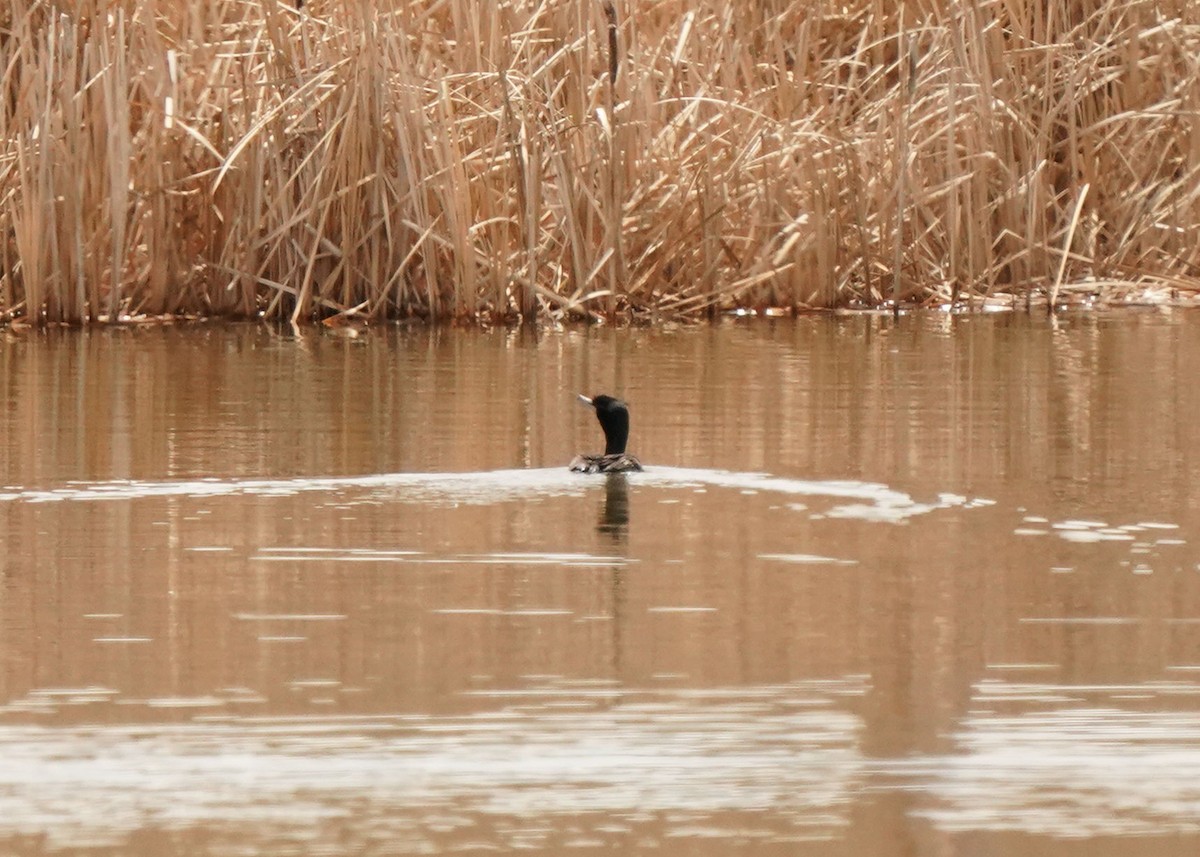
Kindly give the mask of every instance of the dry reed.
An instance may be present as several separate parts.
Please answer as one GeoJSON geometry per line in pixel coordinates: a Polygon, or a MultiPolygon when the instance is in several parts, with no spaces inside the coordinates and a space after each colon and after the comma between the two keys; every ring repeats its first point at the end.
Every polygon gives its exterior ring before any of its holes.
{"type": "Polygon", "coordinates": [[[394,0],[190,0],[10,0],[0,12],[0,315],[35,322],[72,322],[157,314],[482,318],[700,315],[735,307],[794,308],[1035,298],[1199,291],[1200,6],[1188,0],[933,0],[923,3],[690,0],[394,0]]]}

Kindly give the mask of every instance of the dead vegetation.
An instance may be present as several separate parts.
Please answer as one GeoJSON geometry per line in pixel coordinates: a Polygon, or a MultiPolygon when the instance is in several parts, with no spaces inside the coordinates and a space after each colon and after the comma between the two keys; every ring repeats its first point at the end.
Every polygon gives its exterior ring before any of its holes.
{"type": "Polygon", "coordinates": [[[922,3],[688,0],[310,0],[302,7],[275,0],[10,0],[0,12],[0,315],[32,322],[81,322],[141,315],[478,318],[699,315],[735,307],[806,308],[904,303],[1057,300],[1079,294],[1111,298],[1153,290],[1190,294],[1199,288],[1200,6],[1187,0],[932,0],[922,3]]]}

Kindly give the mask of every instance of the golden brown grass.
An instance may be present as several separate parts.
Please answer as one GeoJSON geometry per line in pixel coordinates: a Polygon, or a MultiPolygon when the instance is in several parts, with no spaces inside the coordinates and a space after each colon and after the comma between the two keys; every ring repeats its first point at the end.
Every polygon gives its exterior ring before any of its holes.
{"type": "Polygon", "coordinates": [[[0,314],[32,320],[77,322],[133,314],[254,315],[301,319],[334,315],[460,317],[696,315],[736,306],[797,308],[930,302],[1124,295],[1150,287],[1191,292],[1200,288],[1200,6],[1188,0],[931,0],[901,4],[871,0],[689,0],[309,0],[301,10],[278,0],[9,0],[0,11],[0,314]]]}

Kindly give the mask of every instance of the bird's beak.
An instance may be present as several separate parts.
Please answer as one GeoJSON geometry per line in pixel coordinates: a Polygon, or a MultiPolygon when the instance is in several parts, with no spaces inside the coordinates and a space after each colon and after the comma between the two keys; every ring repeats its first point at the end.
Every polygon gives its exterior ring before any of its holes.
{"type": "Polygon", "coordinates": [[[579,401],[590,406],[594,406],[592,399],[584,395],[580,394],[578,396],[579,401]]]}

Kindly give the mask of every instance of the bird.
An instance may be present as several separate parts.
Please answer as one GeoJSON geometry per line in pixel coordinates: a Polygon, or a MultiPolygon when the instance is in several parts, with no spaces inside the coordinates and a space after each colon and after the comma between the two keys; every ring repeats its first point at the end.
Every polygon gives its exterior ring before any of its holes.
{"type": "Polygon", "coordinates": [[[601,394],[590,398],[581,394],[578,398],[584,403],[594,408],[606,439],[605,452],[601,455],[579,454],[569,465],[570,471],[586,473],[612,473],[644,470],[638,459],[626,452],[629,430],[629,412],[627,404],[620,399],[607,395],[601,394]]]}

